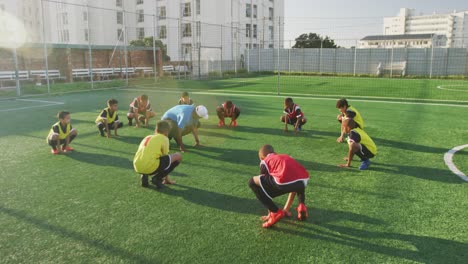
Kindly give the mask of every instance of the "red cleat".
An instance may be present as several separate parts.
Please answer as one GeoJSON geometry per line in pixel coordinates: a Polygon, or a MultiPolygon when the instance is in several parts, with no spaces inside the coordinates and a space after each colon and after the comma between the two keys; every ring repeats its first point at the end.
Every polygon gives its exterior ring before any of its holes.
{"type": "Polygon", "coordinates": [[[224,121],[220,120],[218,124],[218,127],[224,127],[225,125],[224,121]]]}
{"type": "Polygon", "coordinates": [[[58,149],[51,149],[51,153],[55,155],[60,153],[58,149]]]}
{"type": "Polygon", "coordinates": [[[232,120],[234,121],[231,121],[230,126],[233,127],[237,127],[237,124],[236,120],[232,120]]]}
{"type": "Polygon", "coordinates": [[[65,147],[64,147],[61,149],[65,152],[69,152],[74,151],[74,148],[70,147],[72,146],[67,146],[65,147]]]}
{"type": "Polygon", "coordinates": [[[261,225],[265,228],[268,228],[272,226],[282,218],[284,217],[284,211],[281,209],[279,209],[276,213],[272,212],[269,213],[269,216],[267,221],[261,225]]]}
{"type": "Polygon", "coordinates": [[[307,219],[308,217],[307,207],[306,207],[304,203],[300,203],[296,210],[297,210],[298,215],[298,219],[299,221],[303,221],[307,219]]]}

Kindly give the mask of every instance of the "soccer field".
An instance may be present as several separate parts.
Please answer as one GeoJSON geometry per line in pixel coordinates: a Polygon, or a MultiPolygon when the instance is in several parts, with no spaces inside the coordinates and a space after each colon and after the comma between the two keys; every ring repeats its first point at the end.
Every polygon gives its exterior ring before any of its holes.
{"type": "MultiPolygon", "coordinates": [[[[133,83],[129,88],[51,95],[0,101],[0,163],[0,263],[341,263],[466,263],[468,256],[468,230],[466,226],[468,184],[450,171],[444,161],[444,154],[452,148],[468,143],[468,132],[466,118],[468,103],[468,86],[463,81],[366,79],[320,78],[282,77],[281,82],[281,95],[277,95],[276,76],[210,81],[161,81],[156,88],[150,81],[133,83]],[[132,160],[142,138],[154,131],[154,118],[149,128],[122,127],[119,138],[100,138],[94,120],[109,98],[119,99],[119,119],[124,120],[131,99],[143,93],[148,95],[159,119],[165,111],[177,103],[181,91],[189,91],[196,104],[204,104],[209,110],[211,119],[202,121],[200,136],[202,147],[193,149],[194,139],[189,135],[183,138],[189,150],[183,154],[183,162],[170,176],[177,184],[160,190],[140,188],[138,175],[133,171],[132,160]],[[272,144],[277,152],[290,154],[307,168],[311,176],[306,192],[306,203],[309,209],[309,219],[303,223],[286,217],[270,229],[262,229],[260,216],[267,213],[246,183],[249,178],[259,173],[258,148],[264,144],[272,144]],[[357,156],[349,169],[338,168],[347,152],[347,145],[335,143],[339,133],[335,103],[340,96],[348,96],[351,104],[359,109],[366,123],[366,131],[374,140],[378,148],[378,154],[367,171],[359,171],[357,156]],[[71,154],[52,156],[45,139],[59,109],[71,111],[72,126],[78,130],[78,136],[72,144],[76,151],[71,154]],[[284,97],[289,95],[302,107],[308,121],[301,134],[284,133],[279,118],[282,112],[284,97]],[[218,129],[215,107],[228,98],[242,109],[237,129],[218,129]]],[[[454,153],[453,164],[463,172],[468,174],[468,148],[454,153]]],[[[280,207],[285,203],[286,196],[274,199],[280,207]]],[[[171,152],[177,151],[176,144],[171,141],[171,152]]]]}

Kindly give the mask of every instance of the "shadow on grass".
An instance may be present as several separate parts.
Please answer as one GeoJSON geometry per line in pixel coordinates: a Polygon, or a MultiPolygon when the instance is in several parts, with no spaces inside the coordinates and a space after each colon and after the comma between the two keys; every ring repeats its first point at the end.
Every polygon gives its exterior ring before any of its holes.
{"type": "Polygon", "coordinates": [[[428,168],[426,167],[410,166],[394,164],[388,164],[373,162],[372,164],[377,166],[372,166],[370,169],[374,171],[387,172],[385,173],[405,175],[421,179],[453,184],[461,184],[465,182],[447,169],[428,168]]]}
{"type": "Polygon", "coordinates": [[[112,156],[104,154],[98,154],[86,152],[81,152],[76,150],[71,153],[67,154],[66,157],[76,160],[76,161],[88,163],[100,166],[106,166],[119,167],[125,169],[132,169],[133,165],[131,160],[115,156],[112,156]]]}
{"type": "Polygon", "coordinates": [[[67,239],[70,239],[75,241],[97,249],[105,253],[110,256],[118,256],[131,262],[135,261],[139,263],[157,263],[157,260],[134,254],[124,249],[117,247],[105,242],[101,239],[94,239],[90,237],[71,230],[66,229],[66,228],[50,224],[47,220],[44,220],[30,215],[25,212],[18,210],[4,207],[3,205],[0,205],[0,213],[16,218],[18,220],[34,226],[35,227],[67,239]]]}
{"type": "Polygon", "coordinates": [[[258,155],[258,151],[239,149],[227,149],[208,146],[202,146],[200,147],[191,149],[190,151],[204,157],[211,159],[215,159],[218,161],[222,161],[230,163],[238,164],[242,164],[246,165],[255,166],[259,164],[258,155]]]}
{"type": "MultiPolygon", "coordinates": [[[[392,257],[424,263],[438,263],[442,264],[449,263],[465,263],[468,250],[468,244],[440,238],[385,232],[379,232],[339,226],[330,224],[324,224],[317,226],[310,224],[306,224],[290,229],[282,225],[275,226],[271,230],[276,232],[303,237],[307,239],[325,241],[344,246],[361,250],[365,252],[372,252],[392,257]],[[391,240],[400,242],[396,247],[390,247],[391,243],[382,244],[380,240],[391,240]],[[374,243],[368,242],[373,239],[379,240],[374,243]],[[304,228],[312,232],[299,231],[304,228]],[[401,243],[408,249],[403,249],[401,243]],[[324,231],[321,227],[328,229],[324,231]]],[[[287,223],[293,226],[298,226],[298,224],[292,221],[287,223]]]]}
{"type": "MultiPolygon", "coordinates": [[[[177,188],[170,188],[166,187],[161,189],[161,193],[175,196],[180,197],[192,203],[217,209],[227,211],[244,214],[259,214],[261,211],[260,202],[255,199],[243,198],[226,194],[223,194],[196,188],[184,185],[176,184],[177,188]],[[183,190],[178,190],[178,188],[183,188],[183,190]]],[[[253,193],[252,192],[252,197],[255,197],[253,193]]],[[[247,183],[246,184],[246,188],[248,188],[247,183]]]]}

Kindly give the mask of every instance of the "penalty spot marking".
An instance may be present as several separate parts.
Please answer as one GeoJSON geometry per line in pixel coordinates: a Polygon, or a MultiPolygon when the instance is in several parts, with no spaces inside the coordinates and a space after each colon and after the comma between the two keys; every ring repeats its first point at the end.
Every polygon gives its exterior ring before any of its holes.
{"type": "Polygon", "coordinates": [[[29,99],[16,99],[16,101],[35,102],[44,104],[42,105],[36,105],[24,107],[11,108],[9,109],[0,110],[0,112],[5,112],[21,110],[36,108],[45,107],[51,106],[62,105],[65,103],[63,102],[58,102],[41,100],[29,99]]]}
{"type": "Polygon", "coordinates": [[[465,148],[468,148],[468,144],[466,145],[464,145],[456,147],[448,151],[444,156],[444,160],[449,169],[455,174],[463,180],[468,182],[468,177],[462,172],[457,168],[453,162],[453,157],[456,152],[461,150],[465,148]]]}

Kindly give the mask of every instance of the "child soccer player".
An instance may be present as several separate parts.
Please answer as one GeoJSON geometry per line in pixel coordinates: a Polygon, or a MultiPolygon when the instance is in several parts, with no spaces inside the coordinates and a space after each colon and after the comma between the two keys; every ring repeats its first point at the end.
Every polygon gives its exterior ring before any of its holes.
{"type": "Polygon", "coordinates": [[[119,121],[117,112],[118,108],[118,101],[115,99],[109,99],[107,102],[108,107],[102,110],[100,114],[95,121],[99,130],[100,134],[102,137],[107,136],[107,138],[111,138],[110,130],[114,130],[115,136],[118,136],[117,130],[123,126],[123,125],[124,124],[119,121]]]}
{"type": "MultiPolygon", "coordinates": [[[[336,104],[336,108],[338,108],[341,113],[337,117],[337,119],[341,124],[344,119],[353,118],[359,128],[364,129],[364,122],[361,115],[360,114],[354,107],[350,106],[345,98],[343,98],[338,100],[336,104]]],[[[339,143],[343,142],[344,136],[345,134],[344,129],[342,124],[341,129],[341,134],[337,141],[339,143]]]]}
{"type": "Polygon", "coordinates": [[[178,105],[190,105],[194,104],[193,100],[189,97],[189,93],[187,92],[183,92],[180,99],[179,98],[178,105]]]}
{"type": "Polygon", "coordinates": [[[359,168],[361,170],[367,169],[370,165],[370,158],[373,158],[377,153],[377,148],[373,140],[369,137],[365,131],[358,127],[356,122],[352,119],[346,119],[342,122],[345,133],[349,133],[348,140],[349,151],[348,152],[348,156],[343,159],[348,162],[345,164],[340,164],[340,167],[350,167],[354,154],[361,158],[362,163],[359,168]]]}
{"type": "Polygon", "coordinates": [[[216,109],[219,120],[218,126],[221,127],[225,126],[225,119],[226,117],[231,118],[230,127],[236,127],[237,125],[237,120],[240,114],[240,108],[231,102],[233,101],[228,100],[220,105],[216,109]]]}
{"type": "Polygon", "coordinates": [[[150,102],[147,95],[143,94],[143,95],[133,99],[130,105],[129,112],[127,113],[128,123],[129,127],[130,126],[134,125],[132,123],[134,117],[136,122],[136,127],[140,127],[140,122],[143,122],[145,127],[148,126],[149,120],[151,118],[155,116],[155,113],[152,111],[150,102]]]}
{"type": "Polygon", "coordinates": [[[284,131],[287,132],[288,130],[288,124],[293,125],[294,127],[295,132],[301,131],[302,127],[307,121],[304,115],[299,106],[294,103],[292,98],[286,98],[284,102],[284,115],[282,115],[280,119],[285,125],[284,131]]]}
{"type": "MultiPolygon", "coordinates": [[[[264,219],[263,227],[267,228],[272,226],[285,216],[285,211],[277,207],[272,198],[288,193],[296,193],[299,200],[299,206],[297,207],[298,217],[299,220],[305,220],[308,216],[307,209],[305,205],[305,196],[304,192],[309,178],[309,174],[305,168],[291,157],[285,154],[277,154],[271,145],[263,145],[259,151],[259,157],[261,161],[260,165],[261,175],[252,177],[249,181],[249,186],[263,205],[269,210],[269,214],[261,219],[264,219]]],[[[294,196],[290,195],[286,204],[290,206],[294,196]]],[[[285,208],[290,209],[286,205],[285,208]]]]}
{"type": "Polygon", "coordinates": [[[77,130],[71,127],[71,119],[70,112],[64,111],[60,111],[57,116],[59,121],[52,126],[48,135],[47,140],[48,144],[52,147],[51,152],[53,154],[58,154],[64,152],[69,152],[75,150],[69,145],[72,141],[77,135],[77,130]]]}
{"type": "Polygon", "coordinates": [[[141,174],[141,187],[149,187],[148,176],[152,175],[151,182],[159,188],[160,188],[165,184],[172,184],[176,183],[169,179],[168,174],[176,167],[180,164],[182,158],[181,153],[169,154],[169,143],[168,134],[170,130],[169,122],[163,121],[159,121],[156,125],[155,134],[147,136],[142,140],[134,157],[133,163],[135,171],[141,174]]]}

